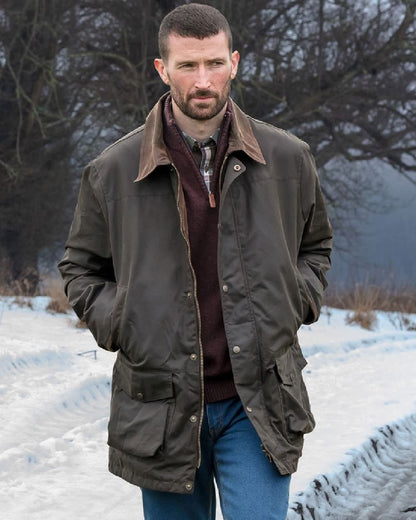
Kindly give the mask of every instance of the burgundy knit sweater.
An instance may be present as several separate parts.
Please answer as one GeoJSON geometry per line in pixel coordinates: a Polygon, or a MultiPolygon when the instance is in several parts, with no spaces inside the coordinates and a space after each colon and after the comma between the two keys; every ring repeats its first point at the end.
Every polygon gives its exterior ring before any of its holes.
{"type": "Polygon", "coordinates": [[[205,402],[214,402],[232,397],[237,394],[234,383],[223,320],[217,266],[218,218],[219,204],[219,171],[223,161],[228,144],[228,137],[232,114],[228,107],[222,123],[215,157],[212,189],[216,202],[215,208],[210,206],[207,188],[192,153],[174,119],[171,108],[171,100],[169,95],[165,102],[164,113],[164,138],[171,160],[178,171],[185,197],[192,265],[195,272],[197,287],[197,296],[201,319],[201,338],[204,360],[204,372],[205,402]]]}

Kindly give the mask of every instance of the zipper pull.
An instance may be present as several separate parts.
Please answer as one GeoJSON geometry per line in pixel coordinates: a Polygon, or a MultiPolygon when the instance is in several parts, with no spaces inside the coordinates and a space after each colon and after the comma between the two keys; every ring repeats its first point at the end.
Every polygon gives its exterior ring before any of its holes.
{"type": "Polygon", "coordinates": [[[216,207],[216,203],[214,194],[211,192],[209,192],[209,203],[211,208],[215,208],[216,207]]]}

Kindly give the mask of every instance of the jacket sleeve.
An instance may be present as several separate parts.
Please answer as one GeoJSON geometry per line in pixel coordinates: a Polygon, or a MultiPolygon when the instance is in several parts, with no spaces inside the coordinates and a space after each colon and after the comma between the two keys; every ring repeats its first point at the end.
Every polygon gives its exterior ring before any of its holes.
{"type": "Polygon", "coordinates": [[[71,305],[79,318],[85,321],[100,347],[110,350],[116,350],[111,344],[111,315],[114,303],[116,291],[116,284],[113,266],[109,232],[105,209],[105,200],[95,168],[92,164],[87,167],[83,173],[78,200],[66,245],[65,253],[58,266],[64,281],[65,291],[71,305]]]}
{"type": "Polygon", "coordinates": [[[304,324],[314,323],[319,317],[324,290],[327,285],[325,273],[330,269],[330,257],[332,246],[332,228],[329,222],[317,173],[314,160],[307,145],[302,150],[299,166],[300,170],[300,178],[302,209],[305,223],[298,253],[297,266],[302,278],[305,299],[304,324]]]}

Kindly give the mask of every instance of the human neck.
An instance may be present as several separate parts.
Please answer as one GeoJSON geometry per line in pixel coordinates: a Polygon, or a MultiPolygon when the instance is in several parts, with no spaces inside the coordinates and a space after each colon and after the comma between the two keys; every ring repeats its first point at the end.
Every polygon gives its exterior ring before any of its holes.
{"type": "Polygon", "coordinates": [[[210,119],[206,120],[196,120],[185,115],[172,99],[172,112],[176,123],[181,130],[194,139],[198,141],[202,141],[212,136],[221,125],[226,109],[226,104],[223,108],[217,115],[210,119]]]}

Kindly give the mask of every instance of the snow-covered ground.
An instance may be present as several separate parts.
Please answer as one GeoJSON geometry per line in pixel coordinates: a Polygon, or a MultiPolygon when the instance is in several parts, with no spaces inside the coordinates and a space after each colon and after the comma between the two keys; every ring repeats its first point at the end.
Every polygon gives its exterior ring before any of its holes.
{"type": "MultiPolygon", "coordinates": [[[[111,374],[114,355],[97,349],[90,333],[74,326],[76,321],[73,315],[55,315],[45,312],[46,299],[33,299],[34,309],[21,308],[5,300],[0,301],[0,516],[2,520],[115,520],[141,519],[140,490],[107,472],[106,428],[109,404],[111,374]]],[[[308,361],[305,377],[317,423],[315,431],[306,437],[304,453],[292,482],[291,501],[288,520],[408,520],[416,517],[416,332],[398,329],[392,316],[379,312],[376,330],[370,331],[345,324],[345,311],[326,309],[319,322],[300,331],[300,341],[308,361]]],[[[416,316],[409,317],[416,324],[416,316]]]]}

